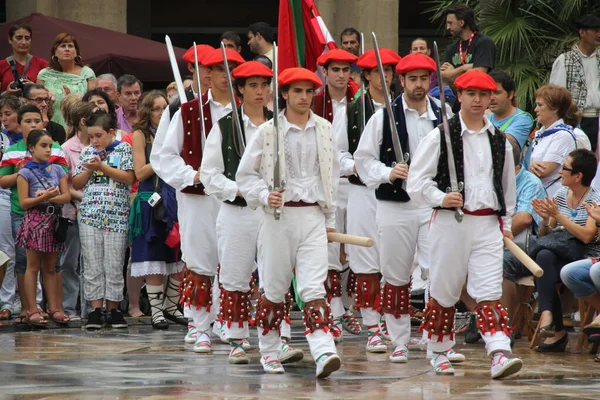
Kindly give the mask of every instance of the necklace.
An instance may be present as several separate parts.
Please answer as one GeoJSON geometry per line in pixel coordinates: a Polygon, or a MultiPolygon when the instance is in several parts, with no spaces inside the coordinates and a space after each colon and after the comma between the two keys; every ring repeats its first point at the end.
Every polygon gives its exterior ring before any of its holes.
{"type": "Polygon", "coordinates": [[[578,213],[578,209],[581,204],[582,201],[588,193],[590,189],[589,187],[580,198],[578,202],[574,203],[574,197],[575,195],[573,190],[571,189],[572,207],[569,207],[570,209],[571,216],[574,220],[578,213]]]}

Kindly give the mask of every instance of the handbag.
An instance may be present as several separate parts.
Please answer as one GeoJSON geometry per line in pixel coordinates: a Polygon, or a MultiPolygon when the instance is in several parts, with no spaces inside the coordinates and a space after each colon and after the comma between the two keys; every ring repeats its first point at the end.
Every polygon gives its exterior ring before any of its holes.
{"type": "MultiPolygon", "coordinates": [[[[153,216],[155,220],[162,222],[165,214],[164,202],[162,198],[162,194],[161,191],[159,178],[155,172],[153,178],[153,187],[154,193],[161,195],[161,198],[154,204],[153,209],[153,216]]],[[[149,162],[150,155],[152,143],[146,143],[145,152],[147,162],[149,162]]]]}
{"type": "Polygon", "coordinates": [[[563,260],[569,262],[577,261],[585,258],[586,245],[580,240],[564,229],[555,230],[544,236],[539,237],[535,240],[530,240],[529,256],[534,260],[536,259],[537,255],[540,251],[545,249],[550,251],[563,260]]]}
{"type": "MultiPolygon", "coordinates": [[[[73,226],[73,221],[61,215],[62,211],[62,206],[54,206],[58,210],[54,215],[56,216],[56,220],[54,230],[54,239],[59,243],[65,243],[66,241],[68,229],[72,224],[73,226]]],[[[41,185],[47,190],[47,186],[40,179],[35,171],[31,171],[41,185]]]]}

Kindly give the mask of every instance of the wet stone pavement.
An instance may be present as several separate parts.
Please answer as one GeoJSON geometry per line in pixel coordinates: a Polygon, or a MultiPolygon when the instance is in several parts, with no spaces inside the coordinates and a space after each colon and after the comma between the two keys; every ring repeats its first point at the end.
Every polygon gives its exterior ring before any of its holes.
{"type": "Polygon", "coordinates": [[[489,377],[489,361],[481,341],[475,345],[464,345],[460,335],[456,349],[466,354],[467,362],[455,365],[456,373],[454,377],[435,376],[424,352],[417,346],[411,348],[409,364],[390,364],[386,354],[367,354],[364,349],[366,332],[357,337],[345,333],[344,342],[337,347],[343,362],[342,369],[327,379],[317,381],[314,376],[315,368],[303,335],[300,321],[293,321],[293,345],[305,350],[305,361],[285,366],[285,375],[265,375],[260,367],[256,331],[252,331],[251,344],[255,347],[249,352],[250,364],[235,366],[228,364],[229,345],[213,341],[213,355],[200,355],[192,352],[192,345],[183,344],[185,327],[172,325],[168,331],[155,331],[146,324],[131,325],[128,330],[106,330],[87,332],[79,328],[35,330],[15,330],[3,325],[0,330],[0,399],[200,399],[251,399],[255,398],[284,399],[381,399],[390,398],[413,399],[600,399],[600,364],[594,363],[591,354],[539,354],[529,349],[525,339],[517,341],[514,353],[524,360],[525,367],[518,375],[503,381],[492,381],[489,377]]]}

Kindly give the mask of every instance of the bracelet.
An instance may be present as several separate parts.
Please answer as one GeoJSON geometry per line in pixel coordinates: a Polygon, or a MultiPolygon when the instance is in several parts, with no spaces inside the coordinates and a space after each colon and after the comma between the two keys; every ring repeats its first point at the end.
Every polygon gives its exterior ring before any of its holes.
{"type": "Polygon", "coordinates": [[[546,224],[545,225],[542,221],[542,226],[545,227],[550,227],[550,223],[546,224]]]}

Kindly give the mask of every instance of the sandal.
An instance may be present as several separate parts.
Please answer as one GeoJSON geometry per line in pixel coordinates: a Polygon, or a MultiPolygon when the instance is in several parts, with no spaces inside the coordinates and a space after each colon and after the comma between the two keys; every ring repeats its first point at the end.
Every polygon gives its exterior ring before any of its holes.
{"type": "Polygon", "coordinates": [[[20,314],[18,316],[14,317],[13,322],[15,324],[21,324],[25,323],[26,315],[20,314]]]}
{"type": "Polygon", "coordinates": [[[542,339],[545,338],[550,338],[555,336],[555,332],[554,325],[553,323],[546,325],[539,328],[537,332],[538,337],[542,339]]]}
{"type": "Polygon", "coordinates": [[[70,321],[70,317],[66,316],[62,311],[58,310],[52,310],[50,311],[49,312],[49,319],[57,323],[62,324],[66,324],[70,321]],[[55,315],[58,314],[58,317],[55,315]]]}
{"type": "Polygon", "coordinates": [[[24,322],[29,324],[35,327],[46,327],[48,321],[44,319],[44,318],[38,310],[31,312],[32,313],[28,312],[24,320],[24,322]],[[31,318],[36,315],[38,316],[35,318],[31,318]]]}
{"type": "Polygon", "coordinates": [[[6,309],[2,309],[1,311],[0,309],[0,320],[10,320],[12,316],[12,312],[10,310],[6,309]]]}

